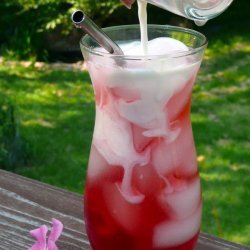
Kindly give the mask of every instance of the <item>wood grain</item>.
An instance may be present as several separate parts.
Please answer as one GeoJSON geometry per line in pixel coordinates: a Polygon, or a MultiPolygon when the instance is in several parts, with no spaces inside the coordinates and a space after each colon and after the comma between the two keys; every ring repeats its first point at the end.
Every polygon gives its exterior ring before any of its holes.
{"type": "MultiPolygon", "coordinates": [[[[52,218],[56,218],[62,221],[64,225],[63,233],[57,244],[60,250],[90,250],[83,219],[83,196],[61,189],[5,171],[0,170],[0,250],[24,250],[29,248],[35,242],[29,234],[29,231],[44,224],[50,227],[52,218]]],[[[242,246],[202,233],[201,234],[196,249],[199,250],[241,250],[250,249],[249,247],[242,246]]]]}

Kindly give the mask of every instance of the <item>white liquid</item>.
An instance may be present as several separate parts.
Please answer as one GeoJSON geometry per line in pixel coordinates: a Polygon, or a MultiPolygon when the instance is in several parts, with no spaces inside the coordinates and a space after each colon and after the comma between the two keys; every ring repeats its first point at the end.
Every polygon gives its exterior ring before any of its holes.
{"type": "Polygon", "coordinates": [[[207,20],[196,20],[194,21],[197,26],[202,26],[206,24],[207,22],[207,20]]]}
{"type": "Polygon", "coordinates": [[[138,0],[138,13],[140,25],[141,39],[141,43],[143,54],[146,55],[148,54],[148,40],[147,23],[147,2],[143,0],[138,0]]]}

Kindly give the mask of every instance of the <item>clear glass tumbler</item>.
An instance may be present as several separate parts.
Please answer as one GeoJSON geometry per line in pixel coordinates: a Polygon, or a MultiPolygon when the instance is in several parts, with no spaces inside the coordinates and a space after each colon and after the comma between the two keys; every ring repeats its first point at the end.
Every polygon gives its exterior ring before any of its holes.
{"type": "MultiPolygon", "coordinates": [[[[192,88],[207,44],[206,38],[201,34],[195,31],[172,26],[148,25],[149,40],[160,37],[171,37],[183,42],[189,49],[183,52],[179,52],[154,56],[117,56],[109,54],[98,48],[96,42],[87,35],[82,38],[80,45],[93,85],[96,101],[96,109],[95,124],[87,174],[84,199],[85,218],[87,231],[92,248],[96,250],[175,250],[183,249],[188,250],[194,249],[199,232],[202,209],[200,182],[197,166],[195,147],[190,119],[190,109],[192,88]]],[[[105,28],[105,32],[120,45],[140,41],[140,33],[138,25],[105,28]]]]}

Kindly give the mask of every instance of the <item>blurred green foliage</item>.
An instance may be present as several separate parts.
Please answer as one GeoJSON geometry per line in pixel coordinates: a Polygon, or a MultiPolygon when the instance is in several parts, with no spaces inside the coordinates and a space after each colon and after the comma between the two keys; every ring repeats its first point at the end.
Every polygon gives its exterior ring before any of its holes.
{"type": "Polygon", "coordinates": [[[72,28],[72,24],[70,18],[71,13],[76,9],[82,9],[96,19],[99,23],[103,21],[105,17],[112,14],[112,12],[122,5],[118,0],[109,0],[105,1],[91,0],[84,0],[80,1],[74,0],[44,0],[40,1],[28,0],[6,0],[0,2],[0,14],[1,18],[0,27],[1,33],[0,40],[0,44],[2,44],[2,50],[5,56],[16,59],[30,58],[46,60],[46,55],[45,46],[43,38],[45,33],[51,32],[56,29],[60,29],[61,34],[67,35],[72,28]]]}
{"type": "MultiPolygon", "coordinates": [[[[35,0],[4,0],[0,2],[0,14],[1,18],[0,27],[1,32],[0,41],[1,54],[11,59],[48,60],[55,55],[48,50],[48,45],[54,43],[55,36],[60,36],[59,41],[72,37],[72,32],[82,34],[82,32],[76,30],[73,26],[70,17],[73,11],[77,9],[82,9],[102,27],[116,25],[138,23],[137,6],[135,3],[130,11],[121,4],[120,0],[47,0],[33,1],[35,0]],[[48,42],[45,38],[52,34],[52,38],[48,42]]],[[[214,36],[236,33],[249,32],[250,23],[249,18],[250,1],[242,0],[237,0],[231,5],[227,11],[218,17],[208,22],[208,24],[201,28],[196,26],[190,21],[149,4],[148,7],[148,23],[167,24],[179,25],[197,29],[205,34],[209,39],[214,36]]],[[[69,46],[64,46],[65,50],[69,49],[71,42],[69,42],[69,46]]],[[[75,41],[80,40],[75,37],[75,41]]]]}

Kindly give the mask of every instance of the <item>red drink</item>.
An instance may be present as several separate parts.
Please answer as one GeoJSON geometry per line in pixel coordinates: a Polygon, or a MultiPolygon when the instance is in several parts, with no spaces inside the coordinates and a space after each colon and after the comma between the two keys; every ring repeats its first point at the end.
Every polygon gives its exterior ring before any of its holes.
{"type": "Polygon", "coordinates": [[[193,250],[198,236],[201,217],[201,196],[199,175],[197,169],[195,148],[190,120],[190,103],[192,88],[201,60],[203,48],[198,52],[189,53],[185,51],[183,56],[169,57],[160,61],[126,59],[126,64],[117,64],[117,59],[106,57],[102,55],[89,54],[83,49],[94,88],[96,97],[96,120],[86,182],[84,198],[86,226],[93,250],[193,250]]]}

